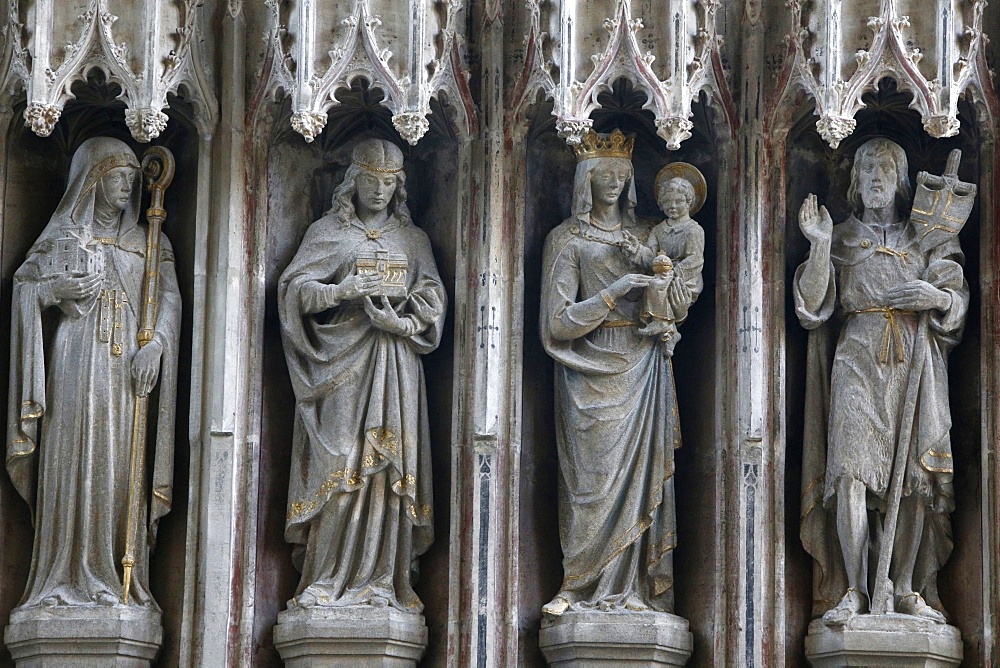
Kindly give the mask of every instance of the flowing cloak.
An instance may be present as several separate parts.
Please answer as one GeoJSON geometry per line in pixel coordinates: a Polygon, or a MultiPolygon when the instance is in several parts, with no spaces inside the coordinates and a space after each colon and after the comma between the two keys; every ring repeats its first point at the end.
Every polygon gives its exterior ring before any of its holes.
{"type": "MultiPolygon", "coordinates": [[[[67,190],[51,220],[14,276],[6,465],[14,486],[31,508],[35,532],[33,561],[21,606],[33,606],[52,596],[61,604],[90,604],[102,593],[121,597],[121,560],[125,549],[134,393],[130,363],[139,347],[137,341],[145,263],[147,227],[138,223],[140,188],[137,183],[118,230],[110,229],[111,238],[94,238],[106,234],[92,224],[96,181],[111,168],[138,163],[128,146],[117,140],[101,138],[85,142],[73,157],[67,190]],[[50,274],[43,271],[59,241],[69,230],[87,244],[88,251],[104,254],[102,291],[117,290],[120,312],[122,355],[113,355],[110,342],[98,341],[102,315],[113,319],[113,301],[102,305],[102,296],[58,301],[52,294],[50,274]],[[43,311],[54,305],[61,311],[50,338],[43,333],[43,311]]],[[[154,543],[158,520],[171,510],[177,357],[181,311],[172,251],[168,240],[162,234],[158,316],[154,338],[162,346],[151,491],[147,521],[140,517],[137,532],[137,561],[133,576],[133,600],[141,605],[155,605],[148,591],[148,553],[140,546],[154,543]]]]}
{"type": "Polygon", "coordinates": [[[828,286],[820,310],[810,311],[799,288],[804,264],[797,269],[793,290],[797,316],[809,331],[805,418],[801,536],[805,548],[815,559],[815,596],[813,614],[818,617],[837,603],[848,585],[836,527],[834,493],[838,477],[850,474],[866,484],[870,507],[884,508],[909,375],[918,373],[920,382],[903,495],[919,494],[928,504],[923,537],[914,573],[914,587],[932,607],[941,608],[935,577],[952,549],[948,514],[954,509],[946,355],[960,340],[969,301],[969,290],[962,271],[963,255],[956,238],[922,254],[910,224],[883,233],[852,217],[833,229],[828,286]],[[948,311],[928,311],[926,336],[916,336],[920,316],[896,312],[891,319],[878,309],[885,305],[880,295],[887,289],[913,279],[923,279],[952,296],[948,311]],[[918,341],[927,346],[922,369],[912,368],[918,341]]]}
{"type": "Polygon", "coordinates": [[[409,222],[392,217],[377,239],[369,239],[358,221],[339,221],[330,212],[310,226],[294,258],[279,280],[278,297],[284,348],[296,400],[288,508],[284,538],[295,546],[294,560],[302,575],[297,594],[316,582],[339,604],[362,603],[373,593],[390,598],[390,604],[412,609],[420,604],[408,586],[411,561],[426,551],[432,540],[430,443],[425,384],[420,356],[436,349],[442,336],[447,299],[426,234],[409,222]],[[396,306],[397,313],[420,321],[419,333],[405,338],[374,328],[359,299],[337,303],[324,297],[324,289],[354,274],[358,252],[379,250],[407,254],[407,299],[396,306]]]}
{"type": "Polygon", "coordinates": [[[546,239],[543,262],[540,331],[544,348],[555,361],[556,429],[560,468],[560,538],[563,552],[564,581],[562,594],[585,607],[624,604],[632,593],[656,610],[673,611],[672,551],[676,544],[676,520],[674,502],[674,449],[680,446],[680,433],[671,363],[657,339],[636,334],[641,297],[638,290],[620,299],[611,312],[598,293],[622,276],[636,270],[618,247],[581,237],[579,220],[569,219],[554,229],[546,239]],[[628,326],[602,326],[613,321],[633,323],[628,326]]]}

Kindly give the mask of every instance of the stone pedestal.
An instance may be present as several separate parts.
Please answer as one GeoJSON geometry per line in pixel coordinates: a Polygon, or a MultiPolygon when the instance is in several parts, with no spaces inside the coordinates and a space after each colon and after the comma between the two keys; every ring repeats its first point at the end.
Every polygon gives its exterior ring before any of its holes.
{"type": "Polygon", "coordinates": [[[568,612],[553,620],[543,621],[538,642],[550,666],[585,666],[589,668],[608,668],[625,665],[645,666],[656,665],[685,665],[691,654],[694,642],[686,620],[673,614],[652,612],[568,612]]]}
{"type": "Polygon", "coordinates": [[[884,615],[859,615],[853,618],[843,627],[828,627],[819,620],[811,622],[805,643],[806,655],[811,664],[818,668],[841,666],[897,666],[937,668],[958,666],[963,658],[963,646],[959,630],[951,625],[938,624],[909,615],[888,614],[884,615]]]}
{"type": "Polygon", "coordinates": [[[158,612],[133,606],[119,606],[39,607],[13,610],[4,634],[4,641],[19,668],[101,668],[105,667],[128,668],[147,668],[156,656],[162,642],[161,616],[158,612]]]}
{"type": "Polygon", "coordinates": [[[399,668],[415,666],[427,646],[427,629],[422,615],[401,612],[395,609],[361,606],[342,608],[316,608],[287,610],[279,614],[278,623],[274,628],[274,644],[288,668],[353,667],[363,668],[388,667],[399,668]]]}

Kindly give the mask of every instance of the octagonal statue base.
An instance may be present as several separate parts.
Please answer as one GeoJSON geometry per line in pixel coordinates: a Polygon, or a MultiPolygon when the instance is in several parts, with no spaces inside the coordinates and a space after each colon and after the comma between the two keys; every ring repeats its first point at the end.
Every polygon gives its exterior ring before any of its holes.
{"type": "Polygon", "coordinates": [[[14,609],[4,633],[4,641],[18,668],[147,668],[156,656],[162,643],[161,614],[154,610],[126,605],[106,606],[63,606],[14,609]]]}
{"type": "Polygon", "coordinates": [[[693,638],[686,619],[672,614],[653,612],[609,612],[587,611],[583,612],[567,612],[554,619],[543,621],[539,641],[543,653],[550,666],[581,666],[589,668],[610,668],[614,666],[683,666],[692,654],[693,638]]]}
{"type": "Polygon", "coordinates": [[[963,646],[959,630],[954,626],[934,623],[915,616],[891,613],[884,615],[858,615],[849,620],[844,627],[828,627],[820,620],[812,621],[805,641],[806,655],[812,666],[819,668],[828,668],[836,666],[897,666],[935,668],[958,666],[963,659],[963,646]]]}
{"type": "Polygon", "coordinates": [[[315,608],[286,610],[278,615],[278,623],[274,628],[274,644],[287,668],[355,667],[362,668],[409,668],[416,665],[427,645],[427,629],[423,615],[403,612],[387,607],[356,606],[339,608],[315,608]]]}

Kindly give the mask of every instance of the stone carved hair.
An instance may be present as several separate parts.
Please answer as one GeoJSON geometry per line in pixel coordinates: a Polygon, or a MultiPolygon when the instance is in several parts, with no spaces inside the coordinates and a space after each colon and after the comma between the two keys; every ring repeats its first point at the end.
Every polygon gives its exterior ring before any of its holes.
{"type": "Polygon", "coordinates": [[[851,180],[847,195],[848,200],[858,217],[864,212],[864,206],[859,186],[860,180],[860,164],[867,158],[879,159],[888,158],[893,162],[896,179],[895,190],[895,202],[899,215],[904,217],[908,214],[910,202],[912,196],[908,174],[907,158],[905,152],[897,143],[885,138],[875,138],[866,142],[856,150],[851,173],[851,180]]]}
{"type": "Polygon", "coordinates": [[[674,177],[662,183],[659,190],[656,194],[658,200],[662,198],[664,193],[668,188],[672,188],[681,192],[686,199],[689,207],[694,203],[696,196],[694,186],[686,179],[679,177],[674,177]]]}
{"type": "Polygon", "coordinates": [[[628,182],[623,190],[627,197],[620,201],[621,212],[623,219],[626,224],[635,222],[634,209],[636,205],[636,193],[634,179],[634,172],[631,161],[623,158],[598,157],[585,159],[577,164],[575,173],[572,206],[572,214],[575,218],[589,223],[590,213],[593,207],[593,199],[591,181],[592,172],[604,161],[623,162],[629,166],[630,174],[628,182]]]}
{"type": "MultiPolygon", "coordinates": [[[[367,170],[352,161],[348,167],[343,180],[335,190],[332,197],[332,205],[325,215],[332,216],[340,223],[346,223],[356,217],[353,198],[357,188],[356,183],[358,175],[367,170]]],[[[407,192],[405,186],[406,177],[404,171],[400,171],[395,174],[397,181],[396,188],[387,210],[402,222],[413,224],[407,204],[407,192]]]]}

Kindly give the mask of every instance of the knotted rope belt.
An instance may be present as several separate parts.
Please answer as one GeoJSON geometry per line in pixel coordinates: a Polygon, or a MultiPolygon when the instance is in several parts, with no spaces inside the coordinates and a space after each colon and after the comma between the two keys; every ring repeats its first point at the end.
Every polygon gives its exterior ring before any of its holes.
{"type": "Polygon", "coordinates": [[[916,315],[917,311],[888,307],[873,307],[849,312],[850,316],[864,314],[882,313],[887,322],[880,347],[879,361],[884,364],[888,363],[891,348],[895,348],[896,362],[905,362],[905,354],[901,332],[896,317],[898,315],[916,315]]]}

